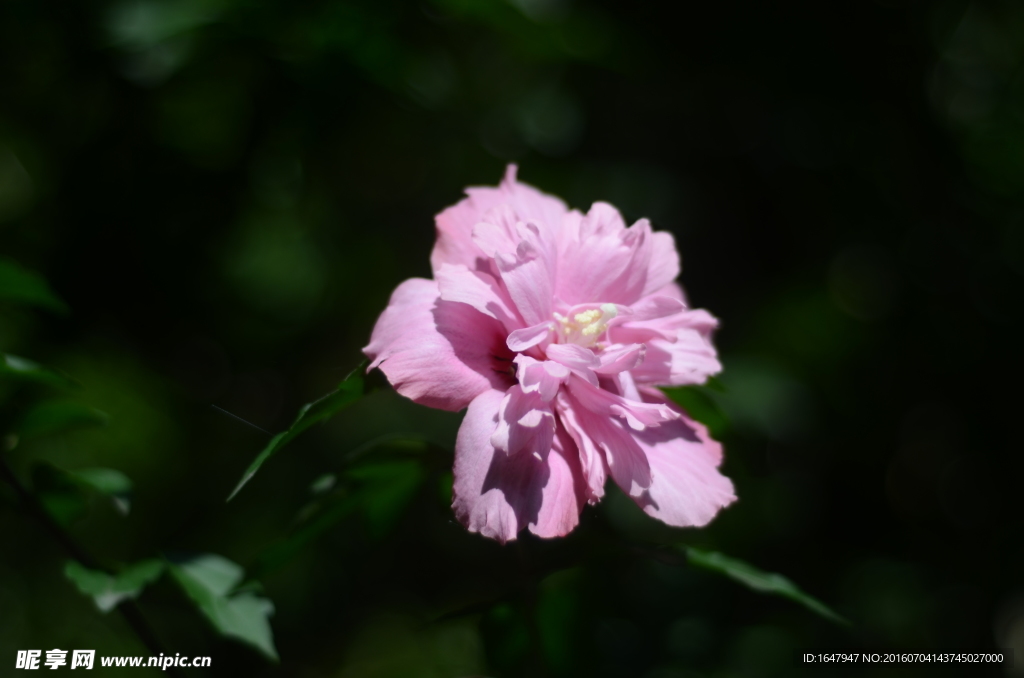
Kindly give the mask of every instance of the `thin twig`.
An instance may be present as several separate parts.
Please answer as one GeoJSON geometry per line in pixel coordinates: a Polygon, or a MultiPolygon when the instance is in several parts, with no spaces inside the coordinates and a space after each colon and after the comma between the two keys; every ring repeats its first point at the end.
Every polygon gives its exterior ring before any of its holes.
{"type": "MultiPolygon", "coordinates": [[[[0,474],[15,491],[25,508],[63,548],[69,556],[88,569],[103,571],[112,574],[108,569],[103,567],[68,534],[53,518],[40,503],[37,497],[24,486],[4,459],[0,456],[0,474]]],[[[145,619],[136,603],[131,600],[121,601],[117,608],[128,625],[152,656],[164,655],[168,654],[160,643],[151,627],[145,619]]],[[[170,675],[181,676],[180,672],[174,667],[170,667],[170,675]]]]}
{"type": "Polygon", "coordinates": [[[216,405],[211,404],[210,407],[222,413],[247,425],[269,436],[274,435],[258,426],[216,405]]]}

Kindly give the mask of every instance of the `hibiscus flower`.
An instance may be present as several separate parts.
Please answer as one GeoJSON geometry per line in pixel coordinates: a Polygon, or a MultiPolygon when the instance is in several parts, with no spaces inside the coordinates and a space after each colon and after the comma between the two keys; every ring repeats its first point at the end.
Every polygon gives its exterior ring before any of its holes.
{"type": "Polygon", "coordinates": [[[735,498],[731,481],[720,473],[722,446],[655,387],[701,383],[721,369],[710,336],[718,322],[706,311],[689,309],[681,289],[674,281],[681,268],[672,234],[653,231],[645,218],[628,227],[615,207],[598,201],[584,214],[516,179],[516,166],[510,165],[499,187],[467,188],[467,198],[436,216],[437,239],[431,257],[434,280],[411,278],[397,287],[373,331],[366,354],[400,394],[427,406],[454,411],[469,407],[456,439],[453,509],[466,528],[505,543],[525,528],[542,537],[566,536],[577,524],[583,505],[601,500],[607,475],[648,514],[672,526],[703,526],[735,498]]]}

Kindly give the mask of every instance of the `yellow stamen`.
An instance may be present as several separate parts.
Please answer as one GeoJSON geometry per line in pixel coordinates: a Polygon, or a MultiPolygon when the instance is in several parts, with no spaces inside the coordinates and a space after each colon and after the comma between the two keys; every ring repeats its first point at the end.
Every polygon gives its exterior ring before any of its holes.
{"type": "Polygon", "coordinates": [[[570,318],[564,317],[557,313],[552,314],[560,325],[559,330],[561,341],[578,344],[584,346],[591,346],[594,342],[607,328],[610,321],[617,316],[617,309],[615,305],[605,303],[598,309],[592,309],[578,313],[570,318]]]}

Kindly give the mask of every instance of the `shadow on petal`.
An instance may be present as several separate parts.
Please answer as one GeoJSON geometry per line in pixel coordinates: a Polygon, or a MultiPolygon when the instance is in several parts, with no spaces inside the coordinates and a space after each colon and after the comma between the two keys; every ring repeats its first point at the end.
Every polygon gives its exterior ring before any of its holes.
{"type": "Polygon", "coordinates": [[[495,451],[482,488],[482,494],[494,489],[502,493],[505,501],[514,512],[519,529],[538,522],[544,498],[544,488],[548,483],[551,473],[547,460],[550,452],[543,454],[541,458],[534,454],[524,454],[508,455],[495,451]]]}
{"type": "Polygon", "coordinates": [[[505,344],[506,331],[500,322],[482,313],[465,303],[447,301],[438,299],[431,310],[438,333],[444,337],[450,345],[454,356],[463,363],[476,371],[489,381],[494,389],[505,390],[515,383],[512,373],[512,360],[514,355],[505,344]]]}

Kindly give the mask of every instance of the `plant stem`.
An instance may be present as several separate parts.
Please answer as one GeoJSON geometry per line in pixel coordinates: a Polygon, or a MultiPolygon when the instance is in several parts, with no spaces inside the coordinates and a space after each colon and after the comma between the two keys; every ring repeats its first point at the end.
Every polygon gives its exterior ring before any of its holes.
{"type": "MultiPolygon", "coordinates": [[[[24,486],[2,456],[0,456],[0,475],[13,488],[25,508],[69,555],[86,568],[102,571],[112,574],[107,568],[103,567],[62,528],[45,509],[34,494],[24,486]]],[[[128,625],[152,656],[167,654],[150,626],[143,616],[137,604],[132,600],[127,600],[118,605],[118,609],[128,625]]],[[[181,675],[175,667],[168,667],[170,675],[181,675]]]]}

